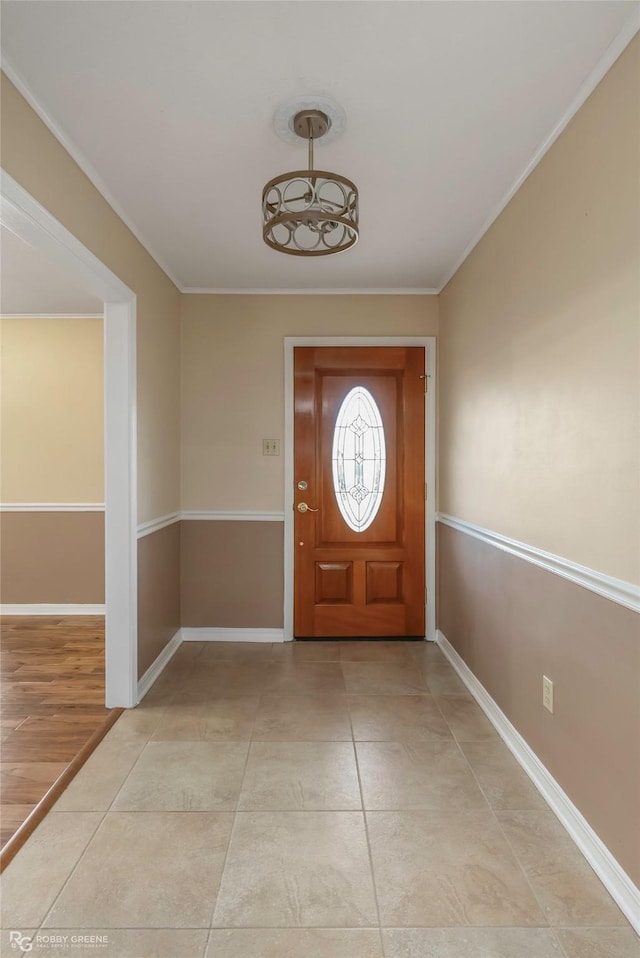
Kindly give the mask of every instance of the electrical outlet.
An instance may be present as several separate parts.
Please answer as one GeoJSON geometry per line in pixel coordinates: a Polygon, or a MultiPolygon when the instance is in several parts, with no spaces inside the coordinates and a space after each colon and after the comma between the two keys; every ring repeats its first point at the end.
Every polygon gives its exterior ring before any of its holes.
{"type": "Polygon", "coordinates": [[[262,452],[263,456],[280,456],[280,441],[276,439],[263,439],[263,450],[262,452]]]}
{"type": "Polygon", "coordinates": [[[553,713],[554,709],[554,703],[553,682],[547,677],[543,675],[543,705],[549,712],[553,713]]]}

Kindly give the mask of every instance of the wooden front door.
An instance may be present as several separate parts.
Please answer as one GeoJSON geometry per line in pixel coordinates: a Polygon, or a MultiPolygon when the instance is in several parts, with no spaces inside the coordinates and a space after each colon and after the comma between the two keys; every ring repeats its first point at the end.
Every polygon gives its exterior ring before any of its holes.
{"type": "Polygon", "coordinates": [[[328,637],[425,636],[425,424],[424,349],[420,347],[296,347],[294,351],[294,480],[295,492],[294,633],[296,637],[328,637]]]}

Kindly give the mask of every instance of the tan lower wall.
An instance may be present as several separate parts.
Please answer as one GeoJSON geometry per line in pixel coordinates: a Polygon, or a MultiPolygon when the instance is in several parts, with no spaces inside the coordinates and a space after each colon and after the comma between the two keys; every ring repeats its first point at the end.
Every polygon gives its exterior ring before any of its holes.
{"type": "Polygon", "coordinates": [[[438,528],[438,626],[463,659],[635,883],[640,885],[640,697],[637,690],[640,671],[640,640],[637,614],[565,579],[439,523],[438,528]],[[542,674],[554,681],[554,714],[549,714],[542,706],[542,674]]]}
{"type": "Polygon", "coordinates": [[[283,523],[268,521],[229,521],[189,520],[181,522],[181,591],[182,623],[184,627],[260,628],[283,628],[283,523]]]}
{"type": "Polygon", "coordinates": [[[138,678],[142,677],[180,627],[180,523],[175,523],[138,540],[138,678]]]}
{"type": "Polygon", "coordinates": [[[7,512],[2,514],[0,521],[0,582],[1,602],[7,604],[104,604],[104,512],[7,512]]]}

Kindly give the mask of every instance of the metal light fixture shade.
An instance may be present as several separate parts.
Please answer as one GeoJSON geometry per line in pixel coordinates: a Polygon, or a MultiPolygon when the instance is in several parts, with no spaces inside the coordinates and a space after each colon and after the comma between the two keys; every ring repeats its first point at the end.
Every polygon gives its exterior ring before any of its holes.
{"type": "Polygon", "coordinates": [[[328,117],[319,110],[304,110],[293,117],[293,131],[309,140],[309,169],[280,174],[265,185],[262,196],[263,222],[263,238],[266,244],[277,251],[298,256],[322,256],[347,250],[357,242],[359,234],[358,217],[358,189],[352,181],[338,174],[313,169],[313,141],[326,133],[330,124],[328,117]]]}

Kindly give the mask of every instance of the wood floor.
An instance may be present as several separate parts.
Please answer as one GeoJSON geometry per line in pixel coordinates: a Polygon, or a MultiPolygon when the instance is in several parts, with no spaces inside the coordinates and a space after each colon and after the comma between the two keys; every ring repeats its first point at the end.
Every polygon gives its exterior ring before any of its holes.
{"type": "Polygon", "coordinates": [[[104,620],[103,616],[54,618],[20,616],[3,618],[1,625],[0,690],[1,759],[0,766],[0,847],[6,843],[95,732],[102,727],[111,712],[104,707],[104,620]]]}

